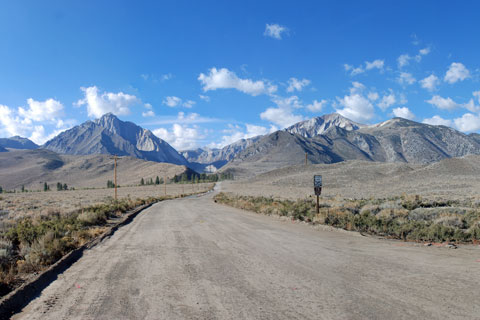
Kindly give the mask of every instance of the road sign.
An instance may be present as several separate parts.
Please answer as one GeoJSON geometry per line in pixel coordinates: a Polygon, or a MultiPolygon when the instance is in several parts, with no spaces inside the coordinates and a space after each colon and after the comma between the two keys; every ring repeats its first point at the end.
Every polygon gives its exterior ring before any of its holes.
{"type": "Polygon", "coordinates": [[[320,175],[314,175],[314,191],[317,199],[316,200],[316,212],[318,215],[319,211],[319,196],[321,195],[322,185],[322,176],[320,175]]]}
{"type": "Polygon", "coordinates": [[[314,175],[314,186],[315,188],[320,187],[322,187],[322,176],[320,175],[314,175]]]}

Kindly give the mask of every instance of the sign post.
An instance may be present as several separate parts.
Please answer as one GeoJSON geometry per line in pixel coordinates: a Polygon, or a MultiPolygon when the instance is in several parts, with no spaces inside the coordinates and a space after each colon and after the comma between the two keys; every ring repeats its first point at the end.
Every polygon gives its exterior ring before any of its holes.
{"type": "Polygon", "coordinates": [[[320,175],[314,175],[314,190],[316,197],[316,213],[319,214],[319,196],[321,195],[322,185],[322,176],[320,175]]]}

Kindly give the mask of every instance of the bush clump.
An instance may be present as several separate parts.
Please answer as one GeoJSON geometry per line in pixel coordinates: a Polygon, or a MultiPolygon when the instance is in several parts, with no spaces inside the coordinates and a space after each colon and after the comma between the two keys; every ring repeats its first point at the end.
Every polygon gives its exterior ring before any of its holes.
{"type": "Polygon", "coordinates": [[[266,214],[277,214],[283,216],[288,216],[300,221],[319,222],[339,228],[405,240],[442,242],[446,241],[461,242],[474,242],[480,240],[480,210],[472,203],[471,208],[455,207],[461,204],[457,201],[426,201],[417,196],[403,196],[397,199],[352,199],[341,202],[333,201],[333,205],[325,203],[320,204],[320,215],[316,214],[314,200],[300,200],[294,201],[260,197],[250,197],[224,193],[220,193],[215,197],[215,201],[239,208],[266,214]]]}

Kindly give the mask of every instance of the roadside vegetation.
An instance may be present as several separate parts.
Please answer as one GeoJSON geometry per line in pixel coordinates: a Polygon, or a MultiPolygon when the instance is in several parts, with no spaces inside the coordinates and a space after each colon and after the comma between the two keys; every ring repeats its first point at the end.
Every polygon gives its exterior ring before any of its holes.
{"type": "Polygon", "coordinates": [[[69,252],[81,246],[105,232],[110,227],[119,221],[126,213],[139,206],[186,195],[178,194],[174,196],[163,196],[132,199],[128,197],[116,201],[111,198],[106,202],[92,205],[65,213],[60,210],[51,210],[45,214],[9,219],[0,214],[0,296],[3,296],[22,283],[31,274],[40,272],[57,261],[69,252]]]}
{"type": "Polygon", "coordinates": [[[216,202],[263,214],[285,216],[314,224],[324,224],[347,230],[363,232],[369,234],[409,241],[477,243],[480,241],[480,202],[467,200],[463,201],[449,201],[425,200],[418,196],[406,196],[382,199],[352,199],[322,198],[319,208],[319,214],[316,214],[315,203],[312,198],[302,199],[295,201],[263,197],[241,196],[228,193],[219,193],[215,198],[216,202]]]}

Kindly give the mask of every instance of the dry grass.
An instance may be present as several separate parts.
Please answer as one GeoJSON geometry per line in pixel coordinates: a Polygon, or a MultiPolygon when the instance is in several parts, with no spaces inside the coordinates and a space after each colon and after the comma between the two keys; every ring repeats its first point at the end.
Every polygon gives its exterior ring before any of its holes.
{"type": "MultiPolygon", "coordinates": [[[[82,208],[94,205],[98,203],[105,203],[112,200],[114,196],[114,189],[100,188],[102,189],[76,190],[39,192],[13,193],[5,193],[0,196],[0,224],[6,220],[16,220],[27,217],[48,216],[57,213],[66,214],[82,208]]],[[[160,197],[165,195],[164,189],[164,185],[145,186],[125,187],[118,188],[118,199],[131,199],[153,197],[160,197]]],[[[167,196],[177,196],[183,193],[189,193],[205,191],[211,188],[213,184],[209,183],[203,184],[187,184],[183,185],[175,184],[167,184],[167,196]]]]}
{"type": "Polygon", "coordinates": [[[243,196],[230,193],[220,193],[215,197],[215,201],[239,208],[265,214],[272,214],[291,217],[296,220],[329,225],[349,230],[405,240],[443,242],[478,242],[480,238],[480,209],[477,202],[465,201],[435,201],[424,199],[418,195],[410,196],[406,195],[394,198],[368,199],[341,199],[337,197],[323,197],[319,209],[319,214],[316,213],[314,199],[300,199],[295,201],[268,197],[243,196]]]}
{"type": "Polygon", "coordinates": [[[4,194],[0,202],[0,211],[4,213],[0,218],[0,297],[18,285],[31,273],[41,271],[57,261],[67,253],[103,233],[125,213],[141,205],[190,194],[204,192],[213,188],[214,184],[210,183],[191,185],[167,185],[167,197],[162,186],[149,186],[122,188],[118,190],[119,201],[114,201],[112,197],[113,189],[102,189],[86,190],[37,192],[4,194]]]}

